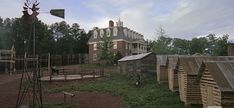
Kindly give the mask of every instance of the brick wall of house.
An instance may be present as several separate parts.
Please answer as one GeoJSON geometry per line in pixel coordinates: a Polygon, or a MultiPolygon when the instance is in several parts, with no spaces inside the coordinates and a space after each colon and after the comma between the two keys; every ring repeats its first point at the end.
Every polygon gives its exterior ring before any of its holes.
{"type": "Polygon", "coordinates": [[[228,43],[228,56],[234,56],[234,43],[230,43],[229,45],[228,43]]]}
{"type": "Polygon", "coordinates": [[[92,64],[93,62],[93,44],[89,44],[89,63],[92,64]]]}
{"type": "MultiPolygon", "coordinates": [[[[118,41],[117,44],[117,49],[111,49],[111,51],[117,53],[118,51],[123,55],[121,56],[126,56],[126,52],[129,56],[130,52],[131,54],[130,49],[126,49],[126,46],[124,45],[128,44],[124,41],[118,41]]],[[[89,62],[90,64],[95,63],[99,62],[98,61],[94,62],[96,61],[93,61],[93,57],[94,53],[97,54],[98,52],[98,50],[95,51],[93,50],[94,46],[93,44],[89,44],[89,62]]]]}

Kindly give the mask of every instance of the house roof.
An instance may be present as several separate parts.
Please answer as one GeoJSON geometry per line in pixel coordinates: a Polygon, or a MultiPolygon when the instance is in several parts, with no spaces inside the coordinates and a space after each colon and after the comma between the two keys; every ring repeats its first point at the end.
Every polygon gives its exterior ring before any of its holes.
{"type": "MultiPolygon", "coordinates": [[[[103,29],[110,29],[112,32],[114,28],[117,28],[118,30],[118,35],[116,36],[111,36],[111,39],[114,40],[122,39],[127,41],[131,41],[129,42],[134,41],[138,41],[142,39],[133,39],[128,36],[125,36],[124,33],[124,29],[129,29],[127,27],[117,26],[113,27],[110,27],[98,29],[95,30],[99,31],[103,29]]],[[[96,38],[95,39],[92,35],[88,42],[96,42],[100,41],[100,37],[96,38]]],[[[143,41],[145,41],[144,38],[143,41]]]]}
{"type": "Polygon", "coordinates": [[[151,52],[147,53],[144,53],[136,55],[126,56],[119,60],[117,61],[121,62],[133,60],[138,60],[143,58],[153,53],[151,52]]]}
{"type": "Polygon", "coordinates": [[[202,64],[202,62],[211,61],[227,61],[234,60],[234,57],[232,56],[212,56],[214,57],[210,56],[191,56],[193,57],[189,56],[191,57],[179,57],[179,61],[183,67],[185,72],[189,75],[198,75],[198,72],[202,64]]]}
{"type": "Polygon", "coordinates": [[[208,69],[210,73],[214,79],[214,80],[218,86],[221,91],[234,91],[234,61],[220,61],[216,62],[212,61],[214,62],[205,62],[203,63],[203,67],[204,68],[200,69],[199,73],[200,77],[198,77],[198,80],[200,80],[203,72],[205,69],[208,69]]]}

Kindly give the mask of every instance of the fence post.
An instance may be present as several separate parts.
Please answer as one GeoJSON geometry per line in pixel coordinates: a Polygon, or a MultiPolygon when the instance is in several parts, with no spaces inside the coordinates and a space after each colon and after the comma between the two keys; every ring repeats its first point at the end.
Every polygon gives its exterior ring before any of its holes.
{"type": "Polygon", "coordinates": [[[51,57],[49,52],[48,54],[48,72],[50,75],[51,71],[51,58],[50,60],[51,57]]]}

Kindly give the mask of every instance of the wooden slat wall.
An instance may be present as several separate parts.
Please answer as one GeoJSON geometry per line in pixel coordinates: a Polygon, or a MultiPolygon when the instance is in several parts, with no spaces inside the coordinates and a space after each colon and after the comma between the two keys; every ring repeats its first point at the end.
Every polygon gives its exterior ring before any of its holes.
{"type": "Polygon", "coordinates": [[[187,75],[185,71],[184,70],[182,65],[179,65],[178,80],[179,87],[180,99],[182,101],[186,104],[199,104],[203,103],[201,101],[200,86],[198,82],[196,84],[196,81],[197,75],[187,75]]]}
{"type": "Polygon", "coordinates": [[[208,97],[207,88],[208,87],[212,87],[213,89],[211,94],[214,96],[212,96],[213,98],[213,106],[221,106],[221,94],[220,90],[219,90],[217,85],[209,72],[208,69],[205,69],[205,70],[200,81],[200,87],[202,98],[203,107],[206,108],[207,108],[208,100],[207,95],[208,97]]]}
{"type": "Polygon", "coordinates": [[[185,102],[185,98],[186,98],[184,94],[186,93],[185,90],[187,89],[185,89],[187,85],[186,86],[187,82],[187,77],[186,79],[187,75],[186,77],[183,67],[180,65],[179,64],[178,77],[179,91],[180,96],[180,100],[183,102],[185,102]]]}
{"type": "Polygon", "coordinates": [[[178,91],[178,75],[179,74],[175,73],[175,70],[169,67],[168,70],[168,81],[169,89],[173,92],[178,91]]]}
{"type": "Polygon", "coordinates": [[[222,108],[234,108],[234,92],[225,92],[221,93],[221,104],[222,108]]]}
{"type": "Polygon", "coordinates": [[[160,83],[167,83],[168,81],[168,71],[166,70],[168,70],[166,66],[159,66],[156,68],[161,70],[157,71],[157,81],[160,83]]]}
{"type": "Polygon", "coordinates": [[[188,75],[187,78],[187,87],[185,88],[186,90],[186,95],[185,93],[186,97],[186,101],[185,99],[186,104],[202,104],[201,97],[200,87],[199,82],[196,81],[197,77],[197,75],[188,75]]]}

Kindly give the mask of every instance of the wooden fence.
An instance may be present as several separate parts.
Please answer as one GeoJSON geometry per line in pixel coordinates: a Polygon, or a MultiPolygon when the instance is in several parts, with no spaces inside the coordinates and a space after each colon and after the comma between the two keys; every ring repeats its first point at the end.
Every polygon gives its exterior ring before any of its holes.
{"type": "MultiPolygon", "coordinates": [[[[50,66],[56,66],[69,65],[80,64],[84,64],[88,63],[88,54],[70,54],[68,55],[50,55],[50,66]]],[[[17,70],[22,70],[24,67],[24,55],[18,55],[17,54],[15,62],[16,61],[15,65],[16,69],[17,70]]],[[[49,54],[41,54],[43,55],[38,55],[39,59],[39,63],[40,67],[46,67],[48,66],[48,62],[49,54]]],[[[28,63],[28,68],[32,67],[33,66],[32,63],[28,63]]],[[[28,57],[33,57],[30,55],[28,55],[28,57]]]]}

